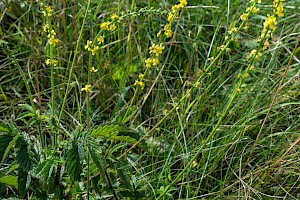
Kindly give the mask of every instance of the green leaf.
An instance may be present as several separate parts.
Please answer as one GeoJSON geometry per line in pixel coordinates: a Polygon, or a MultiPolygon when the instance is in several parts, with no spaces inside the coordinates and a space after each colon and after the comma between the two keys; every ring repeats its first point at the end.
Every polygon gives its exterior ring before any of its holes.
{"type": "Polygon", "coordinates": [[[48,183],[50,178],[51,178],[53,174],[54,164],[54,160],[51,158],[49,158],[40,163],[39,164],[36,169],[36,174],[37,176],[41,176],[46,184],[47,183],[48,183]]]}
{"type": "Polygon", "coordinates": [[[34,108],[31,108],[33,107],[28,104],[18,104],[18,106],[25,110],[29,111],[30,113],[35,114],[36,113],[34,108]]]}
{"type": "Polygon", "coordinates": [[[4,126],[6,125],[0,125],[0,133],[3,132],[8,133],[9,131],[9,129],[4,126]]]}
{"type": "Polygon", "coordinates": [[[80,181],[80,175],[82,171],[82,162],[84,158],[84,150],[83,145],[79,140],[75,139],[72,139],[68,144],[65,152],[64,155],[66,162],[66,167],[69,174],[72,182],[76,181],[80,181]]]}
{"type": "Polygon", "coordinates": [[[19,168],[20,168],[25,171],[28,172],[30,171],[32,166],[31,163],[30,155],[28,151],[28,143],[23,139],[25,138],[19,138],[17,141],[17,145],[19,148],[19,150],[17,152],[17,159],[19,164],[19,168]]]}
{"type": "Polygon", "coordinates": [[[5,135],[0,135],[0,159],[3,160],[4,160],[5,155],[7,150],[10,143],[14,138],[14,136],[10,134],[3,134],[5,135]]]}
{"type": "Polygon", "coordinates": [[[19,168],[18,171],[18,186],[20,194],[20,197],[23,198],[26,194],[28,187],[30,183],[30,178],[28,172],[24,170],[21,168],[19,168]]]}
{"type": "Polygon", "coordinates": [[[4,176],[0,178],[0,183],[12,186],[16,188],[18,187],[17,176],[13,176],[9,175],[10,176],[4,176]]]}
{"type": "Polygon", "coordinates": [[[100,126],[92,131],[91,136],[95,137],[99,137],[106,138],[112,140],[117,140],[126,142],[131,143],[136,143],[137,141],[138,140],[134,137],[139,136],[131,129],[126,127],[110,124],[112,125],[108,125],[100,126]]]}
{"type": "Polygon", "coordinates": [[[133,107],[126,108],[121,111],[119,115],[116,119],[117,122],[120,123],[124,124],[128,122],[128,121],[132,119],[136,112],[137,108],[137,106],[131,106],[133,107]]]}
{"type": "MultiPolygon", "coordinates": [[[[3,157],[1,156],[1,157],[2,159],[1,163],[2,162],[3,163],[7,156],[9,152],[13,147],[17,141],[20,136],[21,135],[17,135],[13,137],[13,138],[9,143],[7,147],[3,156],[3,157]]],[[[1,153],[0,153],[0,155],[3,155],[1,153]]]]}

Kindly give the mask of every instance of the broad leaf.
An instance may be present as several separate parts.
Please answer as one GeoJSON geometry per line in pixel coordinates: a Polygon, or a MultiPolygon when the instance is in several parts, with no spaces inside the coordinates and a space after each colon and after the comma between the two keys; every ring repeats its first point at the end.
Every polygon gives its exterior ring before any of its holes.
{"type": "Polygon", "coordinates": [[[80,181],[80,175],[82,171],[82,162],[84,158],[84,150],[83,145],[79,140],[75,139],[70,141],[64,154],[64,155],[66,162],[66,167],[69,174],[72,182],[76,181],[80,181]]]}
{"type": "Polygon", "coordinates": [[[17,178],[17,176],[4,176],[0,178],[0,183],[12,186],[16,188],[18,187],[17,178]]]}

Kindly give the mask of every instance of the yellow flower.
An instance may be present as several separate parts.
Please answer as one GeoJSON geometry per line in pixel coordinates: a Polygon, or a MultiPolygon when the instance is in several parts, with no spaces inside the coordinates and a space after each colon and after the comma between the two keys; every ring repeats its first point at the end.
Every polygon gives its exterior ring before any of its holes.
{"type": "Polygon", "coordinates": [[[165,48],[162,44],[158,45],[154,45],[154,44],[149,48],[150,52],[151,53],[156,55],[154,56],[160,56],[158,55],[162,54],[162,50],[165,48]]]}
{"type": "Polygon", "coordinates": [[[109,27],[109,28],[110,31],[114,31],[116,29],[116,25],[115,24],[111,24],[109,27]]]}
{"type": "Polygon", "coordinates": [[[46,23],[43,27],[43,31],[46,32],[48,31],[49,27],[48,23],[47,25],[46,23]]]}
{"type": "Polygon", "coordinates": [[[254,58],[254,60],[257,60],[260,56],[261,58],[262,53],[261,52],[257,52],[256,48],[255,50],[254,48],[246,58],[247,60],[251,60],[249,59],[254,58]]]}
{"type": "Polygon", "coordinates": [[[172,8],[172,12],[174,13],[180,9],[180,6],[178,5],[173,5],[172,8]]]}
{"type": "Polygon", "coordinates": [[[145,85],[142,81],[136,80],[134,84],[134,86],[138,86],[141,87],[142,91],[144,89],[145,85]]]}
{"type": "Polygon", "coordinates": [[[53,36],[49,38],[49,44],[54,45],[52,46],[56,46],[59,41],[59,39],[58,39],[53,36]]]}
{"type": "Polygon", "coordinates": [[[99,36],[97,39],[97,41],[100,43],[98,44],[104,43],[104,37],[103,36],[99,36]]]}
{"type": "Polygon", "coordinates": [[[257,14],[258,13],[260,9],[255,7],[254,7],[252,11],[253,14],[257,14]]]}
{"type": "Polygon", "coordinates": [[[156,66],[159,62],[160,61],[156,58],[153,58],[152,61],[153,66],[156,66]]]}
{"type": "Polygon", "coordinates": [[[91,70],[91,72],[95,73],[99,70],[94,68],[96,67],[92,67],[91,70]]]}
{"type": "Polygon", "coordinates": [[[109,30],[109,26],[110,22],[103,22],[100,26],[101,29],[105,30],[109,30]]]}
{"type": "Polygon", "coordinates": [[[153,59],[149,58],[145,60],[146,67],[149,68],[152,66],[152,60],[153,59]]]}
{"type": "Polygon", "coordinates": [[[95,55],[97,51],[99,48],[99,47],[95,45],[93,49],[91,51],[93,56],[94,55],[95,55]]]}
{"type": "Polygon", "coordinates": [[[284,16],[283,11],[284,10],[283,7],[283,3],[281,2],[280,1],[275,10],[275,14],[280,17],[284,16]]]}
{"type": "Polygon", "coordinates": [[[85,85],[85,87],[80,90],[83,91],[84,91],[88,93],[91,92],[91,85],[85,85]]]}
{"type": "Polygon", "coordinates": [[[93,41],[87,40],[87,44],[85,45],[85,49],[88,49],[89,50],[91,46],[92,42],[93,41]]]}
{"type": "Polygon", "coordinates": [[[194,160],[192,164],[192,165],[194,168],[197,167],[198,163],[194,160]]]}
{"type": "Polygon", "coordinates": [[[173,35],[173,31],[170,29],[168,30],[167,30],[163,33],[165,34],[167,38],[169,38],[173,35]]]}
{"type": "Polygon", "coordinates": [[[116,14],[114,14],[110,17],[111,19],[111,20],[115,21],[116,20],[120,17],[116,14]]]}
{"type": "Polygon", "coordinates": [[[237,32],[239,30],[235,27],[230,29],[227,31],[230,35],[231,34],[237,32]]]}
{"type": "Polygon", "coordinates": [[[240,17],[242,21],[247,21],[247,20],[249,16],[249,14],[247,13],[243,13],[240,17]]]}
{"type": "Polygon", "coordinates": [[[214,59],[214,57],[212,57],[208,58],[209,61],[213,61],[214,59]]]}
{"type": "Polygon", "coordinates": [[[167,18],[168,21],[171,22],[174,20],[174,14],[173,13],[169,13],[168,17],[167,18]]]}
{"type": "Polygon", "coordinates": [[[144,78],[144,74],[139,74],[139,79],[143,79],[144,78]]]}
{"type": "Polygon", "coordinates": [[[275,27],[277,23],[276,18],[275,16],[271,16],[270,14],[267,14],[267,18],[264,23],[264,29],[268,29],[268,28],[273,31],[274,31],[276,27],[275,27]]]}
{"type": "Polygon", "coordinates": [[[50,6],[46,6],[44,11],[44,9],[43,8],[42,12],[44,16],[49,17],[51,16],[51,12],[52,10],[50,6]]]}
{"type": "Polygon", "coordinates": [[[180,0],[180,4],[179,4],[181,8],[182,8],[187,5],[187,1],[185,0],[180,0]]]}
{"type": "Polygon", "coordinates": [[[265,41],[264,45],[263,46],[263,50],[266,50],[270,45],[268,41],[269,40],[265,41]]]}
{"type": "Polygon", "coordinates": [[[57,66],[58,62],[57,60],[51,59],[47,59],[45,62],[45,63],[47,66],[50,65],[57,66]]]}
{"type": "Polygon", "coordinates": [[[48,34],[48,38],[53,37],[51,36],[56,36],[56,32],[53,30],[52,29],[50,34],[48,34]]]}

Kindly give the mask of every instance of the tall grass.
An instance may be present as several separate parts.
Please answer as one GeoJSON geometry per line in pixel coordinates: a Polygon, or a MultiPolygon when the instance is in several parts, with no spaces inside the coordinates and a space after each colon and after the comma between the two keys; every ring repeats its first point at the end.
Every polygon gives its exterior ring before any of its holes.
{"type": "Polygon", "coordinates": [[[0,155],[1,159],[0,182],[2,198],[53,199],[252,199],[299,199],[299,146],[299,46],[300,24],[299,7],[296,0],[284,1],[187,1],[152,1],[44,1],[40,2],[11,0],[1,2],[0,103],[0,155]]]}

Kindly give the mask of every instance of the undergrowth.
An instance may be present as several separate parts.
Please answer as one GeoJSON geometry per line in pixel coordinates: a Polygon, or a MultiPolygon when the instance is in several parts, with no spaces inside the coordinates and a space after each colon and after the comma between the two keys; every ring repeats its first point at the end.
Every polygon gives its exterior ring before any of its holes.
{"type": "Polygon", "coordinates": [[[69,1],[29,1],[5,0],[0,2],[1,43],[0,61],[0,155],[1,161],[0,180],[1,196],[5,199],[299,199],[299,123],[299,52],[300,18],[298,0],[202,1],[109,1],[105,0],[69,1]]]}

